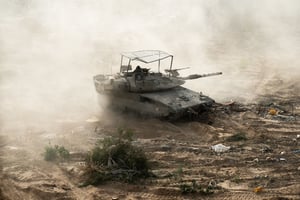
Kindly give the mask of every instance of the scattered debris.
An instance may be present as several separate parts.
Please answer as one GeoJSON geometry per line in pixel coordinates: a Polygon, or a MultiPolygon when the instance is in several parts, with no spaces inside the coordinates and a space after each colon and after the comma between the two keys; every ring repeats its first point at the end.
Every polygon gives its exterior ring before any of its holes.
{"type": "Polygon", "coordinates": [[[276,109],[272,108],[268,111],[269,116],[270,115],[277,115],[278,113],[278,111],[276,109]]]}
{"type": "Polygon", "coordinates": [[[300,149],[298,149],[296,150],[291,151],[294,153],[300,153],[300,149]]]}
{"type": "Polygon", "coordinates": [[[268,175],[257,175],[253,178],[258,179],[265,179],[269,177],[268,175]]]}
{"type": "Polygon", "coordinates": [[[286,159],[284,158],[279,158],[279,161],[286,161],[286,159]]]}
{"type": "Polygon", "coordinates": [[[222,104],[225,109],[228,113],[228,111],[240,112],[244,112],[250,109],[247,106],[240,103],[239,103],[236,102],[232,100],[228,102],[222,104]]]}
{"type": "Polygon", "coordinates": [[[253,192],[254,191],[256,193],[261,193],[263,191],[263,187],[261,186],[254,188],[253,192]]]}
{"type": "Polygon", "coordinates": [[[266,157],[266,161],[274,162],[279,160],[275,159],[277,158],[266,157]]]}
{"type": "Polygon", "coordinates": [[[230,146],[226,146],[222,144],[219,144],[211,146],[212,150],[213,150],[217,153],[221,153],[226,152],[230,149],[230,146]]]}

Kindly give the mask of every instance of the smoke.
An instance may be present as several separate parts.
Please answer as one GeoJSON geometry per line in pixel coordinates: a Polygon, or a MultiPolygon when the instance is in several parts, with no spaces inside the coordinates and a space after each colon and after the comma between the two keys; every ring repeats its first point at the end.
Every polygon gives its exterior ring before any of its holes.
{"type": "Polygon", "coordinates": [[[119,52],[146,49],[160,49],[175,55],[174,67],[192,67],[182,74],[224,71],[224,76],[214,77],[188,82],[186,86],[198,91],[202,91],[219,100],[238,97],[249,99],[253,98],[257,89],[266,80],[276,75],[286,79],[299,78],[299,61],[297,57],[300,51],[300,27],[298,23],[300,19],[300,3],[296,0],[283,1],[279,0],[247,0],[243,1],[235,0],[224,1],[218,0],[203,1],[195,0],[186,1],[180,0],[163,0],[159,1],[147,0],[91,0],[87,1],[81,0],[0,0],[0,99],[1,103],[0,112],[1,127],[10,126],[10,121],[14,125],[18,123],[25,127],[32,124],[38,124],[64,118],[84,118],[98,112],[98,108],[92,78],[95,74],[117,72],[120,59],[119,52]]]}
{"type": "Polygon", "coordinates": [[[246,101],[253,101],[264,85],[268,80],[276,76],[286,80],[294,79],[299,80],[300,76],[298,53],[300,41],[300,27],[297,22],[300,18],[299,10],[300,4],[295,1],[266,1],[215,1],[211,4],[207,4],[205,9],[205,15],[206,37],[199,48],[204,54],[200,61],[199,65],[206,65],[201,69],[211,71],[208,69],[224,71],[224,75],[220,77],[211,78],[199,80],[200,86],[193,83],[188,84],[194,89],[200,88],[217,100],[221,100],[235,98],[246,101]]]}

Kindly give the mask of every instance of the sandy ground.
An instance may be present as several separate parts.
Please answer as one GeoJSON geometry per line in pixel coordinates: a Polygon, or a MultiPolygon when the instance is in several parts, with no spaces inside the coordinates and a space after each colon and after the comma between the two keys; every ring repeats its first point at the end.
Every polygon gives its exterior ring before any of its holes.
{"type": "Polygon", "coordinates": [[[251,104],[243,105],[238,103],[216,104],[205,120],[195,121],[184,121],[172,123],[155,119],[141,119],[112,113],[106,119],[96,120],[91,119],[84,121],[57,121],[54,128],[41,128],[31,127],[24,130],[2,130],[0,137],[1,159],[1,168],[0,199],[130,199],[134,200],[141,199],[273,199],[300,199],[300,97],[299,82],[283,83],[278,79],[265,85],[256,101],[251,104]],[[84,153],[91,149],[98,138],[102,138],[116,131],[120,127],[133,129],[135,133],[136,145],[143,147],[151,162],[151,170],[157,177],[144,180],[134,184],[111,182],[98,186],[79,187],[84,165],[84,161],[80,158],[73,158],[70,162],[53,163],[44,161],[42,154],[46,145],[51,144],[63,145],[72,152],[84,153]],[[189,184],[193,181],[204,186],[212,185],[214,193],[209,195],[197,194],[182,195],[178,186],[184,183],[189,184]],[[210,146],[220,144],[231,147],[228,151],[221,153],[215,153],[210,146]],[[228,141],[229,136],[242,132],[246,134],[247,140],[237,141],[228,141]],[[267,114],[272,107],[278,112],[275,116],[267,114]],[[256,187],[262,187],[262,192],[253,192],[256,187]]]}

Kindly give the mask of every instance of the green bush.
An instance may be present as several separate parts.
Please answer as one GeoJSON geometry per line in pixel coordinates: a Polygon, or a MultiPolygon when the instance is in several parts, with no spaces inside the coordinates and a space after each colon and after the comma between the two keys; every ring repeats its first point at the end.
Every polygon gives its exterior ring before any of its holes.
{"type": "Polygon", "coordinates": [[[58,155],[57,156],[57,152],[56,149],[50,146],[46,146],[48,147],[45,147],[44,159],[47,161],[54,161],[56,160],[58,155]]]}
{"type": "Polygon", "coordinates": [[[70,158],[70,154],[69,151],[62,146],[58,146],[56,145],[55,147],[57,151],[60,158],[64,160],[66,160],[70,158]]]}
{"type": "Polygon", "coordinates": [[[49,146],[45,147],[44,158],[46,161],[50,161],[65,160],[69,159],[70,155],[69,151],[62,146],[55,145],[53,148],[53,146],[49,146]]]}
{"type": "Polygon", "coordinates": [[[96,145],[91,151],[87,159],[87,173],[89,173],[89,177],[88,184],[96,185],[104,181],[111,180],[118,180],[127,182],[131,182],[139,178],[146,178],[149,174],[148,170],[149,170],[147,157],[142,149],[133,145],[132,140],[133,133],[131,130],[119,129],[116,135],[105,139],[97,141],[96,145]]]}

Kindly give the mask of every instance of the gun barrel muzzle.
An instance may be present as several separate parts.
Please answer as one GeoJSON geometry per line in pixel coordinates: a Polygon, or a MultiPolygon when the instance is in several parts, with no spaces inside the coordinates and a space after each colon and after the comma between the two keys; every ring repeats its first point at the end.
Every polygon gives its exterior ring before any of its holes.
{"type": "Polygon", "coordinates": [[[202,78],[206,77],[211,76],[221,75],[223,73],[221,72],[213,72],[215,73],[201,74],[193,74],[183,78],[186,80],[188,80],[202,78]]]}

